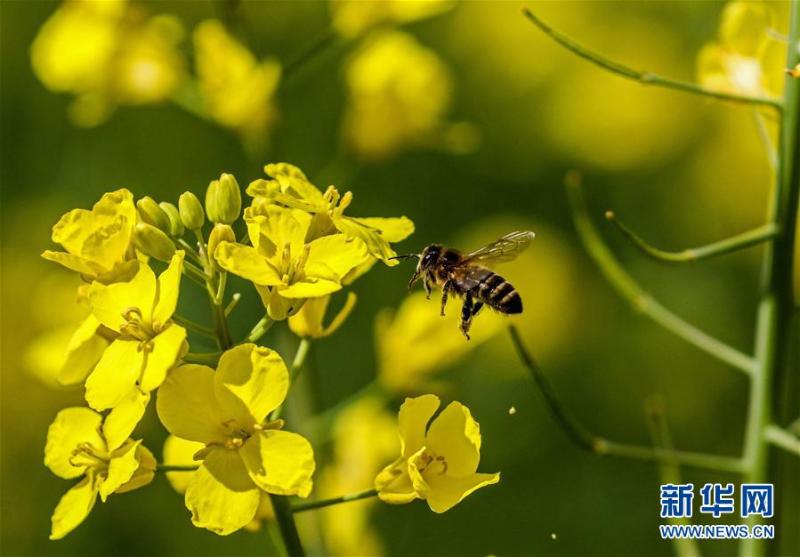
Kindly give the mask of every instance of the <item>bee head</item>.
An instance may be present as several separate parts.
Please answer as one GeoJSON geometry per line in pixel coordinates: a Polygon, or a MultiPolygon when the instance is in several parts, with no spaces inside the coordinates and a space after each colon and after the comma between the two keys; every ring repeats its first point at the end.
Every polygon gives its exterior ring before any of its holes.
{"type": "Polygon", "coordinates": [[[420,260],[418,266],[420,270],[426,269],[434,266],[438,260],[442,250],[442,245],[433,244],[426,247],[420,256],[420,260]]]}

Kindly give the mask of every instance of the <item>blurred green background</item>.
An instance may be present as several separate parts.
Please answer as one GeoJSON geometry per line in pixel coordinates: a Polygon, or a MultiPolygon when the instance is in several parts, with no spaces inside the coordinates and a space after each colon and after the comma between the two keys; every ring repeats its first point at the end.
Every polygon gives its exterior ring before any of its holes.
{"type": "MultiPolygon", "coordinates": [[[[173,203],[186,188],[199,194],[222,171],[234,173],[243,185],[261,176],[263,163],[285,161],[298,165],[321,187],[331,183],[356,195],[349,214],[360,216],[409,216],[417,230],[397,251],[416,251],[435,241],[469,250],[513,229],[532,228],[538,236],[524,260],[499,271],[519,288],[527,309],[517,322],[565,403],[597,433],[618,441],[649,444],[642,400],[655,393],[663,397],[674,442],[682,449],[732,455],[739,451],[744,425],[747,379],[630,311],[602,279],[576,239],[562,185],[566,169],[582,170],[592,213],[611,246],[633,275],[678,314],[744,351],[751,350],[760,247],[693,266],[666,268],[643,258],[601,220],[609,208],[655,244],[673,249],[707,242],[760,224],[765,208],[770,173],[750,109],[641,86],[606,74],[554,46],[522,17],[515,2],[465,2],[432,17],[397,26],[440,59],[451,83],[440,121],[461,124],[436,140],[415,142],[377,159],[361,156],[342,136],[349,101],[345,66],[369,36],[335,40],[280,82],[274,102],[280,117],[268,130],[269,142],[253,146],[222,127],[171,104],[120,107],[99,127],[77,128],[66,115],[71,96],[50,91],[33,74],[29,51],[35,35],[59,2],[1,2],[2,235],[2,555],[267,555],[266,533],[239,532],[225,539],[192,526],[181,499],[159,475],[149,487],[96,506],[86,523],[62,541],[48,542],[50,512],[69,485],[42,466],[46,428],[61,407],[83,404],[83,390],[56,389],[40,376],[31,343],[78,316],[70,309],[77,281],[37,256],[50,247],[50,227],[71,207],[89,207],[103,192],[121,187],[173,203]]],[[[437,374],[437,393],[468,405],[483,429],[482,471],[503,473],[500,484],[481,490],[444,515],[433,515],[422,502],[396,507],[375,503],[365,508],[379,550],[388,555],[669,555],[674,549],[659,537],[658,471],[652,464],[594,457],[572,446],[548,415],[503,329],[437,374]]],[[[722,2],[530,2],[530,6],[548,22],[626,64],[693,81],[697,51],[715,37],[722,2]]],[[[377,267],[353,285],[359,305],[339,332],[313,345],[311,370],[304,378],[312,407],[327,409],[370,382],[382,364],[376,352],[375,315],[403,303],[411,265],[377,267]]],[[[294,61],[331,28],[331,7],[325,2],[186,2],[140,2],[142,10],[175,15],[188,31],[205,18],[223,18],[234,35],[258,57],[294,61]]],[[[243,334],[259,317],[260,306],[249,284],[235,283],[246,299],[235,313],[234,329],[243,334]]],[[[152,407],[137,432],[159,457],[164,434],[152,407]]],[[[281,326],[264,338],[289,358],[297,341],[281,326]]],[[[739,481],[733,476],[685,470],[684,481],[739,481]]],[[[702,542],[704,555],[730,555],[734,542],[702,542]]],[[[347,530],[349,518],[344,506],[322,528],[347,530]]],[[[780,529],[800,522],[796,511],[774,520],[780,529]]],[[[317,531],[313,518],[302,517],[304,532],[317,531]]],[[[335,551],[317,539],[309,552],[335,551]]],[[[427,308],[437,315],[438,299],[427,308]]]]}

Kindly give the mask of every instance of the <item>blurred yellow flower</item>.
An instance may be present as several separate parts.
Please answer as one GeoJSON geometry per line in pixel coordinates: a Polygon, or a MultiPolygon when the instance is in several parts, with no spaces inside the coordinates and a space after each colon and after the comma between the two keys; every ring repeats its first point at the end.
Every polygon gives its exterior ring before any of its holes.
{"type": "Polygon", "coordinates": [[[234,129],[246,136],[263,139],[278,115],[273,98],[280,80],[281,68],[277,61],[267,60],[259,63],[253,54],[226,31],[222,23],[216,20],[206,20],[198,25],[194,32],[195,58],[201,93],[209,117],[226,127],[234,129]]]}
{"type": "MultiPolygon", "coordinates": [[[[319,498],[325,498],[363,490],[365,486],[370,485],[385,462],[398,453],[397,429],[395,419],[385,408],[385,402],[377,397],[369,396],[360,399],[338,414],[332,430],[333,452],[332,462],[323,469],[319,482],[319,498]]],[[[377,502],[372,498],[348,504],[320,510],[324,528],[326,549],[332,554],[345,556],[356,555],[379,555],[383,553],[380,537],[370,526],[370,511],[377,502]]]]}
{"type": "Polygon", "coordinates": [[[698,81],[704,86],[725,92],[759,96],[776,96],[780,94],[784,77],[783,56],[785,46],[769,37],[768,32],[773,25],[776,18],[772,11],[772,6],[765,2],[755,1],[735,1],[727,3],[721,15],[717,41],[705,45],[698,54],[697,67],[698,81]]]}
{"type": "Polygon", "coordinates": [[[365,159],[380,160],[407,148],[434,144],[440,141],[445,127],[443,120],[451,102],[452,84],[448,70],[436,53],[422,46],[410,35],[397,31],[380,31],[368,36],[348,61],[344,70],[348,96],[342,131],[345,142],[356,154],[365,159]]]}
{"type": "Polygon", "coordinates": [[[324,296],[341,289],[342,278],[351,270],[362,262],[367,254],[364,245],[360,240],[339,234],[320,237],[306,243],[306,239],[311,217],[302,211],[274,206],[264,206],[258,214],[246,212],[245,217],[252,246],[228,242],[221,242],[213,255],[221,268],[254,282],[271,319],[283,319],[299,310],[306,299],[324,296]]]}
{"type": "Polygon", "coordinates": [[[56,475],[65,479],[83,478],[62,497],[53,514],[50,539],[60,539],[78,526],[87,517],[95,502],[98,494],[103,502],[113,493],[123,493],[146,485],[153,480],[156,463],[152,453],[137,441],[125,438],[112,441],[104,435],[102,430],[103,416],[87,408],[73,407],[60,411],[48,430],[44,463],[56,475]]]}
{"type": "Polygon", "coordinates": [[[332,24],[338,33],[347,38],[352,38],[378,25],[385,24],[400,24],[431,17],[452,9],[456,4],[455,0],[374,0],[370,1],[356,0],[331,0],[330,5],[332,24]]]}
{"type": "Polygon", "coordinates": [[[341,327],[355,306],[357,298],[356,293],[348,292],[345,303],[328,325],[322,325],[331,299],[330,295],[307,300],[300,311],[288,319],[289,328],[297,335],[304,338],[323,338],[332,334],[341,327]]]}
{"type": "MultiPolygon", "coordinates": [[[[200,464],[193,457],[205,447],[204,443],[186,440],[169,434],[165,441],[163,451],[163,458],[164,464],[170,465],[191,466],[200,464]]],[[[243,528],[254,533],[260,530],[264,521],[274,520],[275,514],[268,493],[262,492],[260,502],[254,518],[243,528]]],[[[188,471],[167,472],[166,476],[173,489],[183,495],[191,482],[194,472],[188,471]]]]}
{"type": "MultiPolygon", "coordinates": [[[[396,255],[389,244],[404,240],[414,232],[414,223],[406,217],[392,218],[373,217],[369,218],[360,218],[345,216],[344,212],[352,202],[353,196],[350,191],[341,196],[335,186],[329,186],[324,194],[309,181],[300,169],[288,163],[279,163],[265,165],[265,173],[270,176],[270,180],[259,179],[252,182],[245,191],[254,199],[251,207],[245,213],[245,220],[254,220],[271,202],[308,212],[314,216],[309,224],[306,239],[311,240],[340,232],[349,238],[357,238],[363,242],[371,256],[382,261],[389,266],[396,265],[390,258],[396,255]]],[[[349,283],[368,269],[371,262],[366,258],[347,278],[349,283]]]]}
{"type": "Polygon", "coordinates": [[[131,192],[126,189],[122,189],[104,194],[91,210],[75,209],[65,214],[52,229],[52,240],[62,245],[67,252],[44,251],[42,256],[82,275],[86,280],[95,280],[106,283],[115,281],[129,274],[135,265],[135,253],[131,244],[132,235],[137,216],[131,192]]]}
{"type": "Polygon", "coordinates": [[[86,399],[90,406],[97,410],[113,409],[104,425],[105,436],[127,438],[141,418],[150,398],[150,392],[158,387],[186,349],[186,330],[171,321],[178,299],[184,252],[178,250],[167,269],[157,279],[148,265],[141,263],[135,276],[129,281],[106,286],[96,282],[90,288],[89,299],[93,314],[99,322],[119,335],[107,348],[86,381],[86,399]]]}
{"type": "Polygon", "coordinates": [[[181,23],[169,16],[148,17],[136,7],[122,0],[93,1],[89,0],[66,0],[54,13],[41,28],[31,47],[31,58],[34,71],[41,81],[51,90],[71,93],[77,97],[70,108],[70,115],[76,124],[90,126],[103,122],[118,104],[141,104],[162,102],[170,98],[184,78],[184,61],[176,49],[183,33],[181,23]]]}
{"type": "Polygon", "coordinates": [[[473,324],[470,341],[465,340],[459,329],[460,311],[451,305],[445,317],[441,317],[439,300],[427,300],[424,292],[416,292],[406,297],[395,313],[385,310],[378,314],[376,321],[376,343],[379,373],[379,379],[384,387],[394,393],[407,393],[435,386],[430,379],[431,375],[457,362],[472,350],[493,336],[502,328],[504,317],[492,312],[484,312],[473,324]]]}
{"type": "Polygon", "coordinates": [[[268,415],[284,402],[289,386],[288,370],[279,355],[272,350],[250,344],[242,344],[227,351],[221,356],[217,370],[201,365],[183,365],[174,370],[158,391],[157,409],[160,420],[171,434],[179,438],[204,444],[204,448],[192,457],[203,462],[197,471],[192,473],[185,492],[185,504],[192,513],[192,524],[225,536],[249,524],[257,513],[263,491],[274,494],[307,497],[311,490],[315,464],[313,450],[307,440],[299,435],[281,430],[282,420],[268,422],[268,415]]]}
{"type": "Polygon", "coordinates": [[[452,402],[427,426],[440,404],[438,396],[429,394],[414,398],[407,398],[401,407],[398,418],[401,441],[401,456],[394,462],[382,470],[375,479],[375,486],[382,501],[393,504],[405,504],[418,498],[426,500],[432,511],[442,513],[448,510],[479,488],[496,483],[500,480],[500,473],[489,474],[476,472],[480,458],[481,437],[478,423],[472,417],[469,409],[457,402],[452,402]]]}

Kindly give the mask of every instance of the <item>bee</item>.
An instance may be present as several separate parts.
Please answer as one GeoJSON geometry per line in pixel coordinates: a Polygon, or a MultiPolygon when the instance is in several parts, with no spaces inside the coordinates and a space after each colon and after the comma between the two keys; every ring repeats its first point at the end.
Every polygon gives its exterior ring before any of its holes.
{"type": "Polygon", "coordinates": [[[514,231],[474,251],[464,254],[454,249],[435,244],[425,247],[421,254],[399,255],[393,259],[417,258],[418,262],[416,269],[408,284],[410,290],[417,281],[421,280],[429,299],[434,284],[442,288],[441,315],[444,316],[448,297],[451,293],[463,298],[460,325],[460,329],[469,341],[469,330],[473,319],[485,305],[503,314],[520,314],[523,309],[522,299],[513,285],[487,267],[491,264],[513,260],[528,247],[535,236],[532,231],[514,231]]]}

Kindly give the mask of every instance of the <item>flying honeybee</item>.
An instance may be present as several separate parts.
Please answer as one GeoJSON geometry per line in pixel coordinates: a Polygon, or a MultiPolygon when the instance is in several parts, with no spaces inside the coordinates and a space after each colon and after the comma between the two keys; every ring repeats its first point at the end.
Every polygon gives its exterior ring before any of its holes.
{"type": "Polygon", "coordinates": [[[512,261],[529,246],[535,235],[532,231],[514,231],[485,246],[466,254],[438,244],[433,244],[426,247],[421,254],[399,255],[394,259],[417,258],[418,262],[416,269],[408,284],[409,290],[420,278],[430,299],[433,283],[442,287],[441,314],[443,317],[449,293],[463,297],[460,328],[468,340],[472,319],[485,305],[504,314],[517,314],[522,312],[523,307],[520,295],[510,283],[486,266],[495,263],[512,261]]]}

